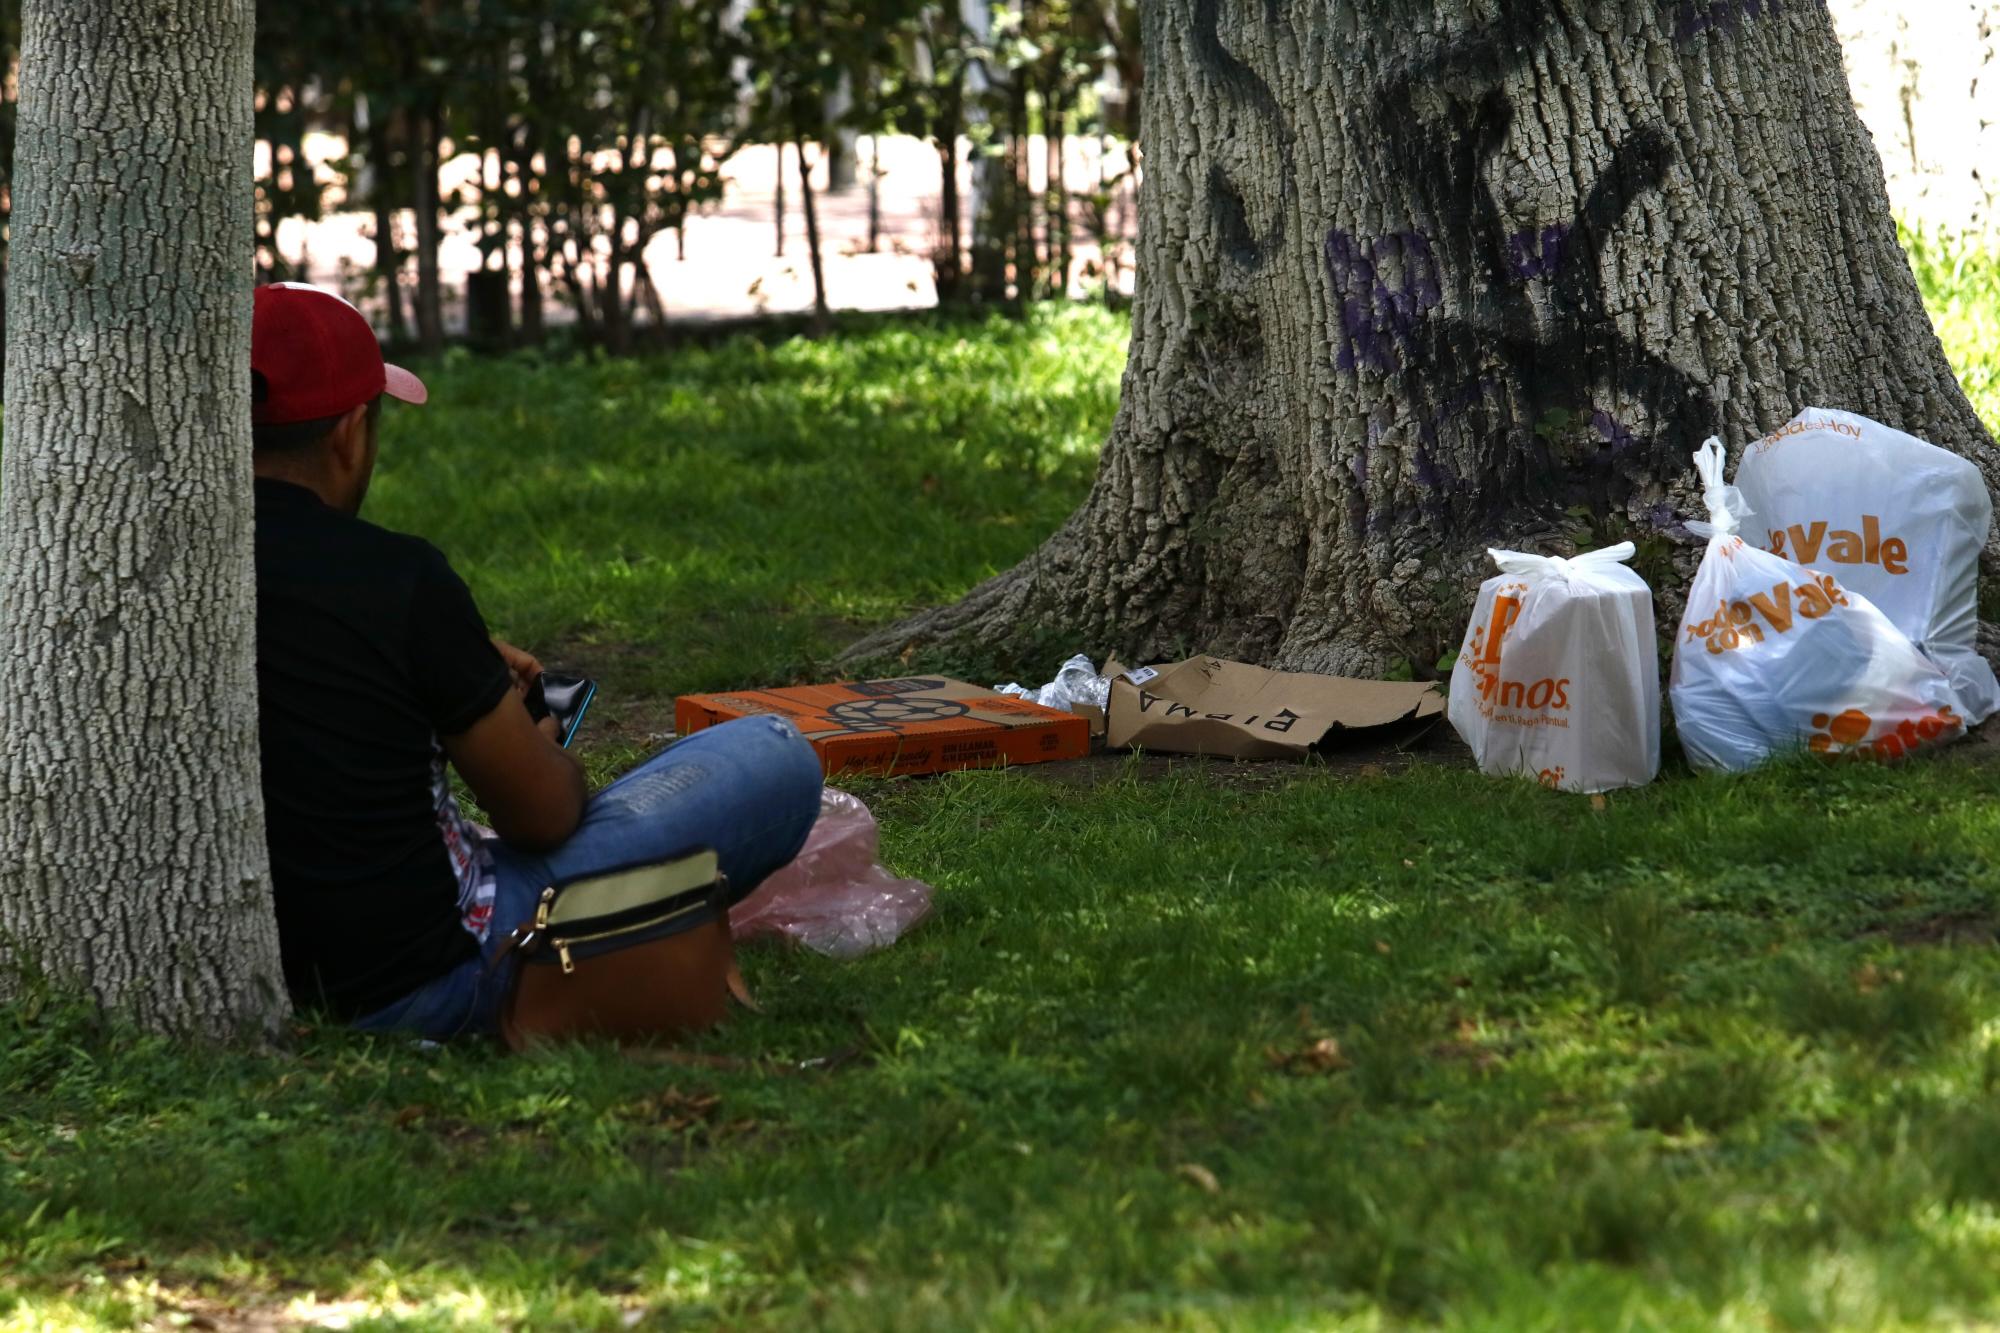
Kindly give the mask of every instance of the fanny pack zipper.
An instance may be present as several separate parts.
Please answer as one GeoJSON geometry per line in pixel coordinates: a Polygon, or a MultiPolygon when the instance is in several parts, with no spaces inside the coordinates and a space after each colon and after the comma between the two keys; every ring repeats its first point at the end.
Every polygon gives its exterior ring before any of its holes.
{"type": "MultiPolygon", "coordinates": [[[[708,906],[707,902],[700,901],[653,918],[611,930],[586,935],[570,936],[552,939],[550,943],[557,953],[563,972],[569,974],[574,972],[574,964],[570,951],[571,945],[580,945],[617,937],[658,926],[708,906]]],[[[545,893],[545,903],[553,898],[553,889],[545,893]]],[[[538,922],[542,922],[546,915],[545,910],[538,912],[538,922]]]]}

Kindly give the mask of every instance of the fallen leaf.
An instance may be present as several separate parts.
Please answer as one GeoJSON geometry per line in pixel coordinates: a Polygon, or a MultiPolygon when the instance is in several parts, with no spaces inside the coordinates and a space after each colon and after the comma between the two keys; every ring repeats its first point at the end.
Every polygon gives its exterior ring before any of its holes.
{"type": "Polygon", "coordinates": [[[653,1120],[670,1131],[685,1131],[714,1119],[721,1102],[720,1096],[712,1092],[687,1092],[677,1088],[670,1088],[642,1105],[642,1115],[653,1120]]]}
{"type": "Polygon", "coordinates": [[[1196,1163],[1183,1163],[1175,1168],[1175,1173],[1196,1186],[1209,1195],[1219,1195],[1221,1188],[1217,1177],[1206,1167],[1196,1163]]]}
{"type": "Polygon", "coordinates": [[[1376,939],[1373,945],[1374,949],[1378,954],[1387,955],[1391,953],[1392,949],[1389,943],[1386,940],[1376,939]]]}
{"type": "Polygon", "coordinates": [[[1297,1051],[1282,1051],[1272,1047],[1265,1052],[1267,1063],[1272,1067],[1294,1075],[1332,1073],[1351,1068],[1351,1061],[1344,1055],[1336,1038],[1326,1035],[1297,1051]]]}

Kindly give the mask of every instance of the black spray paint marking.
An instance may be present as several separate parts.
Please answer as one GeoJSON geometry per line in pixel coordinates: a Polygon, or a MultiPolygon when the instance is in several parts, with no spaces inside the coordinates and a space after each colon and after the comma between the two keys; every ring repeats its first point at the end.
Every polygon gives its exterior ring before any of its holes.
{"type": "MultiPolygon", "coordinates": [[[[1495,397],[1510,401],[1506,417],[1488,424],[1494,441],[1523,445],[1533,473],[1558,473],[1547,441],[1528,433],[1538,422],[1579,418],[1589,421],[1602,443],[1587,472],[1584,497],[1598,507],[1610,500],[1614,470],[1646,445],[1598,402],[1610,396],[1643,404],[1662,441],[1682,442],[1709,434],[1716,416],[1704,390],[1688,373],[1620,332],[1604,305],[1602,254],[1637,200],[1664,183],[1673,148],[1661,130],[1643,126],[1612,147],[1611,163],[1578,202],[1573,217],[1529,231],[1509,231],[1486,174],[1513,128],[1515,109],[1496,85],[1533,55],[1552,12],[1547,4],[1518,3],[1477,34],[1444,45],[1382,86],[1358,138],[1379,144],[1375,170],[1411,200],[1414,226],[1377,239],[1330,232],[1324,253],[1336,300],[1335,363],[1343,371],[1375,370],[1395,377],[1417,420],[1416,478],[1443,501],[1448,495],[1498,511],[1512,508],[1512,496],[1480,493],[1440,460],[1435,450],[1443,426],[1495,397]],[[1539,322],[1532,284],[1544,284],[1548,317],[1539,322]],[[1454,316],[1437,313],[1448,295],[1454,316]],[[1441,101],[1444,114],[1424,114],[1441,101]]],[[[1392,525],[1395,516],[1378,513],[1373,522],[1392,525]]]]}
{"type": "Polygon", "coordinates": [[[1710,31],[1718,31],[1731,36],[1746,22],[1782,12],[1782,0],[1716,0],[1706,5],[1687,0],[1680,4],[1675,14],[1674,35],[1678,43],[1685,44],[1710,31]]]}
{"type": "MultiPolygon", "coordinates": [[[[1268,234],[1260,238],[1252,225],[1243,193],[1219,164],[1211,167],[1207,187],[1211,218],[1232,261],[1252,272],[1262,267],[1286,242],[1286,211],[1295,196],[1294,131],[1265,78],[1225,48],[1219,33],[1222,0],[1194,0],[1192,38],[1195,54],[1204,71],[1219,83],[1227,99],[1252,111],[1277,136],[1280,147],[1280,197],[1273,209],[1268,234]]],[[[1265,0],[1264,22],[1272,27],[1279,21],[1279,0],[1265,0]]]]}

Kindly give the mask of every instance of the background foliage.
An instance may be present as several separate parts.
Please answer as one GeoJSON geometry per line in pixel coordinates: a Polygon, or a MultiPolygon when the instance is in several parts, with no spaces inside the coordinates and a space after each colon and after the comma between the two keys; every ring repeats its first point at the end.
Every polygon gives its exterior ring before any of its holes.
{"type": "MultiPolygon", "coordinates": [[[[1029,187],[1030,136],[1135,136],[1140,75],[1136,0],[979,0],[974,24],[957,0],[353,0],[334,5],[258,0],[257,127],[265,167],[257,182],[258,265],[264,279],[298,277],[277,239],[286,219],[316,219],[331,207],[374,213],[376,255],[369,291],[383,302],[390,341],[443,347],[447,281],[464,280],[469,330],[477,341],[537,343],[544,334],[546,302],[566,304],[585,340],[624,349],[636,325],[665,305],[639,258],[647,243],[723,196],[723,163],[746,143],[790,144],[805,159],[845,150],[855,134],[904,133],[928,137],[946,164],[974,156],[980,207],[965,217],[954,179],[941,200],[936,263],[940,296],[1016,305],[1067,290],[1070,238],[1076,226],[1103,226],[1103,200],[1029,187]],[[440,218],[462,205],[475,210],[485,268],[478,274],[439,273],[440,218]],[[457,198],[439,190],[442,166],[459,153],[481,158],[480,178],[457,198]],[[317,130],[343,138],[348,155],[315,170],[306,137],[317,130]],[[1098,93],[1107,70],[1130,92],[1109,104],[1098,93]]],[[[0,68],[11,68],[18,48],[20,0],[0,0],[0,68]]],[[[0,82],[0,213],[12,151],[12,85],[0,82]]]]}

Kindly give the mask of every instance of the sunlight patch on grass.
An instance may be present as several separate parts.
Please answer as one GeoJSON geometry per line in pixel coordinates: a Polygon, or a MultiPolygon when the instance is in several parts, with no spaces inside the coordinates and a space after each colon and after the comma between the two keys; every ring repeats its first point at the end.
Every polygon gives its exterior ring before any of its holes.
{"type": "Polygon", "coordinates": [[[1127,332],[1123,319],[1096,308],[1040,309],[1023,322],[855,319],[848,336],[770,345],[745,337],[648,360],[449,357],[427,407],[389,412],[370,518],[424,535],[448,552],[498,632],[598,676],[615,696],[788,682],[830,670],[830,658],[867,627],[951,597],[1019,560],[1060,524],[1087,488],[1114,409],[1127,332]]]}

